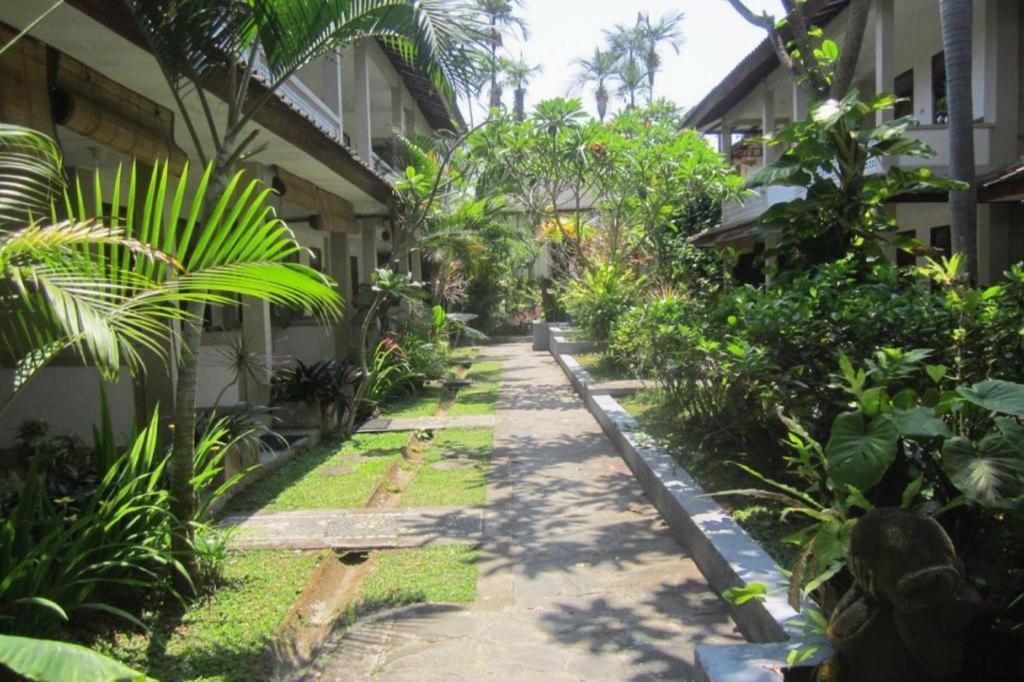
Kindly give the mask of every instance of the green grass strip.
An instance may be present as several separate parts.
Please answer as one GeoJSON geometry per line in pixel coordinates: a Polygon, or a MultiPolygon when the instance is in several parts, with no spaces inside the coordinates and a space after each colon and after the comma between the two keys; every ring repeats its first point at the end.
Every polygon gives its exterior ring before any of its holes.
{"type": "Polygon", "coordinates": [[[489,429],[451,429],[439,431],[427,452],[416,476],[402,496],[401,506],[408,507],[449,506],[473,506],[485,504],[486,484],[487,471],[493,448],[493,432],[489,429]],[[443,467],[445,462],[458,465],[452,468],[437,468],[438,463],[443,467]]]}
{"type": "Polygon", "coordinates": [[[501,363],[496,361],[475,362],[468,372],[466,378],[473,382],[470,386],[460,389],[453,404],[449,408],[446,414],[450,416],[463,416],[492,414],[496,412],[501,373],[501,363]]]}
{"type": "Polygon", "coordinates": [[[372,572],[362,587],[359,611],[364,613],[400,605],[419,603],[470,603],[476,599],[479,551],[475,546],[464,544],[453,544],[414,549],[380,552],[375,556],[372,572]]]}

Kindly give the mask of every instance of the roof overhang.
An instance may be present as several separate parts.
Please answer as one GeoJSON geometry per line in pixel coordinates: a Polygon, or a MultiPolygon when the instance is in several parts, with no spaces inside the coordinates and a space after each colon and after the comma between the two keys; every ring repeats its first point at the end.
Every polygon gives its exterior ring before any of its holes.
{"type": "Polygon", "coordinates": [[[403,81],[408,91],[417,101],[429,125],[435,130],[456,130],[465,128],[465,122],[458,108],[446,97],[439,93],[432,83],[410,64],[392,47],[382,40],[378,40],[379,46],[403,81]]]}
{"type": "MultiPolygon", "coordinates": [[[[269,99],[253,119],[256,123],[306,153],[377,201],[387,204],[394,195],[393,189],[386,179],[361,160],[343,144],[325,134],[311,119],[289,104],[281,95],[269,99]]],[[[151,53],[151,48],[122,4],[108,0],[68,0],[69,5],[103,25],[126,40],[151,53]]],[[[212,80],[207,89],[226,102],[227,77],[212,80]]],[[[255,97],[266,92],[266,85],[257,77],[250,81],[251,96],[255,97]]]]}
{"type": "MultiPolygon", "coordinates": [[[[718,120],[731,109],[737,105],[780,65],[779,61],[769,39],[766,38],[736,66],[733,70],[694,107],[689,111],[684,119],[684,125],[694,128],[703,129],[718,120]]],[[[822,27],[828,24],[846,8],[851,0],[808,0],[805,6],[805,14],[812,17],[811,22],[822,27]]],[[[784,32],[783,37],[789,39],[784,32]]]]}

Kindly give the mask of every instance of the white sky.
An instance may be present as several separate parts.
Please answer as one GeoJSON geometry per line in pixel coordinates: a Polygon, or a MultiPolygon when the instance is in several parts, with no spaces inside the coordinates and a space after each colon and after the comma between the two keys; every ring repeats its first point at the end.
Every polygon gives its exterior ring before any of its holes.
{"type": "MultiPolygon", "coordinates": [[[[597,116],[592,91],[569,93],[576,71],[572,63],[575,58],[589,56],[597,46],[604,46],[603,30],[610,29],[617,23],[633,24],[638,11],[650,12],[654,17],[681,11],[686,15],[682,24],[684,42],[677,56],[668,45],[662,50],[663,66],[655,80],[655,97],[664,96],[685,107],[692,107],[765,37],[764,32],[746,22],[723,0],[525,0],[525,8],[518,13],[529,23],[529,40],[524,44],[520,38],[506,43],[509,56],[518,57],[521,52],[529,63],[543,65],[543,72],[535,76],[528,88],[526,104],[528,109],[541,100],[570,94],[581,98],[589,111],[597,116]]],[[[748,6],[759,12],[766,9],[777,16],[782,14],[780,0],[747,0],[748,6]]],[[[511,107],[513,93],[506,87],[504,97],[505,105],[511,107]]],[[[621,101],[613,97],[608,111],[614,111],[621,107],[621,101]]],[[[484,109],[481,105],[474,113],[477,120],[484,109]]],[[[486,87],[481,100],[487,102],[486,87]]]]}

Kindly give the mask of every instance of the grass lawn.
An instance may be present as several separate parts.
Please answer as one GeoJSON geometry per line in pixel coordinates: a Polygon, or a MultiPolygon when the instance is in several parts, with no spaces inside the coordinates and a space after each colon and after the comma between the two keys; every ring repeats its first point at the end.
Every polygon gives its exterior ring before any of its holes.
{"type": "Polygon", "coordinates": [[[330,439],[299,455],[245,489],[227,505],[226,513],[261,509],[276,510],[357,508],[363,506],[390,465],[402,458],[402,451],[411,437],[409,433],[384,433],[380,434],[357,434],[349,441],[341,442],[337,439],[330,439]],[[347,473],[338,467],[348,468],[347,473]]]}
{"type": "Polygon", "coordinates": [[[428,386],[415,393],[411,393],[395,400],[384,406],[382,410],[382,416],[392,418],[403,418],[430,417],[435,415],[445,390],[440,386],[428,386]]]}
{"type": "Polygon", "coordinates": [[[453,349],[451,355],[451,362],[470,362],[474,361],[479,353],[480,349],[478,346],[469,346],[453,349]]]}
{"type": "MultiPolygon", "coordinates": [[[[644,430],[665,447],[668,451],[707,492],[748,488],[761,488],[765,485],[738,468],[727,463],[727,459],[742,460],[742,452],[730,457],[723,457],[703,450],[700,443],[679,426],[679,420],[673,415],[671,406],[665,404],[662,393],[656,390],[647,390],[618,399],[623,408],[639,421],[644,430]]],[[[784,538],[799,529],[799,524],[780,520],[781,505],[741,496],[715,497],[717,502],[783,566],[792,566],[798,558],[802,548],[783,542],[784,538]]]]}
{"type": "Polygon", "coordinates": [[[597,381],[608,381],[633,378],[629,371],[624,368],[618,366],[608,359],[603,353],[596,352],[594,353],[586,353],[573,355],[575,358],[585,370],[597,381]]]}
{"type": "Polygon", "coordinates": [[[493,414],[496,410],[501,373],[501,363],[497,361],[475,362],[467,373],[466,378],[473,382],[470,386],[459,390],[453,403],[448,409],[446,415],[451,416],[457,416],[493,414]]]}
{"type": "Polygon", "coordinates": [[[425,460],[413,481],[405,491],[402,500],[402,506],[410,507],[431,506],[463,506],[482,505],[485,500],[487,470],[493,447],[493,432],[489,429],[454,429],[440,431],[426,453],[425,460]],[[434,468],[434,464],[445,460],[468,463],[472,466],[443,469],[434,468]]]}
{"type": "Polygon", "coordinates": [[[199,600],[185,608],[177,606],[163,613],[146,613],[145,622],[152,628],[149,634],[126,628],[91,643],[94,648],[116,658],[154,678],[167,682],[186,680],[248,681],[268,678],[263,668],[261,653],[293,602],[302,591],[318,558],[318,553],[297,553],[289,551],[251,551],[230,554],[224,564],[225,583],[209,598],[199,600]]]}
{"type": "Polygon", "coordinates": [[[363,613],[399,605],[418,603],[471,603],[476,597],[479,551],[475,546],[464,544],[454,544],[412,549],[384,551],[375,554],[373,570],[362,586],[358,611],[363,613]]]}

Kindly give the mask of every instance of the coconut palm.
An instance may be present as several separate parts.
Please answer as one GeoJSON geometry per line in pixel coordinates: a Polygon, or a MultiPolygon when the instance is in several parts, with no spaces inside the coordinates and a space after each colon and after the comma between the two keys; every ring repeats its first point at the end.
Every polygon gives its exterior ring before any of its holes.
{"type": "Polygon", "coordinates": [[[947,81],[948,124],[950,144],[950,175],[954,179],[968,184],[969,189],[951,191],[949,198],[953,249],[965,254],[967,275],[974,281],[977,276],[977,197],[974,144],[971,60],[972,44],[972,4],[970,0],[940,0],[939,5],[943,39],[947,81]]]}
{"type": "Polygon", "coordinates": [[[683,38],[679,28],[685,15],[681,12],[667,15],[653,21],[649,13],[638,13],[637,23],[642,47],[642,56],[648,83],[648,100],[653,102],[655,74],[660,69],[662,61],[659,49],[664,43],[669,46],[678,54],[683,38]]]}
{"type": "MultiPolygon", "coordinates": [[[[476,14],[464,5],[436,0],[226,0],[123,0],[150,46],[172,91],[181,118],[207,172],[207,193],[199,214],[206,227],[203,238],[189,246],[224,245],[224,235],[209,236],[209,224],[230,185],[237,187],[236,171],[242,159],[252,155],[259,129],[252,126],[253,117],[298,70],[318,58],[360,39],[381,39],[431,79],[436,90],[449,98],[465,81],[466,69],[471,69],[485,34],[476,14]],[[258,59],[269,70],[270,84],[261,92],[253,96],[249,85],[258,59]],[[225,79],[228,86],[221,96],[227,105],[225,119],[219,122],[210,101],[211,85],[223,90],[225,79]],[[186,96],[195,99],[200,113],[196,114],[185,103],[186,96]]],[[[190,484],[194,468],[194,432],[198,377],[197,360],[202,333],[200,324],[184,324],[181,334],[183,350],[179,355],[175,401],[174,445],[169,469],[175,514],[186,529],[196,510],[190,484]]],[[[196,572],[190,537],[175,537],[175,547],[192,573],[196,572]]],[[[193,320],[203,319],[204,302],[191,303],[187,311],[193,320]]],[[[289,248],[268,251],[268,261],[283,262],[289,248]]],[[[296,287],[307,281],[283,264],[279,272],[289,274],[296,287]]]]}
{"type": "Polygon", "coordinates": [[[575,82],[579,87],[590,83],[594,84],[594,93],[599,119],[603,122],[606,115],[609,101],[609,93],[606,82],[613,77],[618,66],[618,58],[612,51],[596,48],[590,58],[583,58],[575,60],[578,70],[575,82]]]}
{"type": "Polygon", "coordinates": [[[503,32],[510,30],[520,32],[525,39],[528,34],[528,28],[525,20],[515,15],[516,10],[523,8],[523,0],[476,0],[476,5],[484,17],[489,27],[488,34],[490,85],[489,104],[490,108],[501,108],[502,90],[499,80],[500,62],[497,50],[504,45],[503,32]]]}
{"type": "Polygon", "coordinates": [[[521,121],[525,120],[525,102],[526,86],[534,75],[542,71],[543,67],[539,65],[531,66],[521,54],[519,60],[505,60],[501,66],[507,83],[513,88],[514,96],[514,113],[516,120],[521,121]]]}

